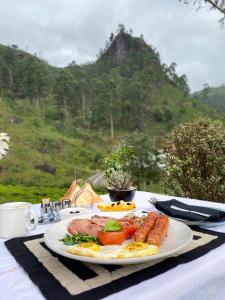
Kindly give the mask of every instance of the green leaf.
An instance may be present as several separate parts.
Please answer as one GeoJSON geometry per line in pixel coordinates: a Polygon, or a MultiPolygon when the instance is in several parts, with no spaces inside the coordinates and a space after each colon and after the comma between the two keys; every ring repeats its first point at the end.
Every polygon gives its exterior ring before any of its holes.
{"type": "Polygon", "coordinates": [[[116,221],[112,220],[111,220],[107,222],[104,227],[104,231],[107,232],[116,231],[120,231],[122,228],[120,224],[116,221]]]}

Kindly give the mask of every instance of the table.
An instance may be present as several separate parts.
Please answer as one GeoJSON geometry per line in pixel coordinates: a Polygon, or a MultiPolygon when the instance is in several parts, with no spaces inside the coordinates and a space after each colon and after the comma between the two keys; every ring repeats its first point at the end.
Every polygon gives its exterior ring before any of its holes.
{"type": "MultiPolygon", "coordinates": [[[[181,265],[163,274],[122,291],[105,298],[108,300],[123,300],[127,299],[131,300],[135,299],[144,300],[154,299],[163,300],[212,300],[221,300],[225,299],[225,244],[198,259],[185,265],[181,265]]],[[[5,240],[0,238],[0,300],[28,300],[28,299],[43,300],[44,298],[37,287],[35,286],[24,271],[16,262],[4,245],[5,240]]],[[[167,200],[172,198],[168,196],[144,192],[137,192],[134,200],[138,208],[142,208],[149,207],[148,199],[153,196],[159,200],[167,200]]],[[[215,203],[184,198],[175,197],[176,199],[189,204],[209,206],[225,210],[225,204],[215,203]]],[[[45,232],[49,225],[40,225],[29,235],[37,234],[45,232]]],[[[225,225],[209,228],[214,231],[225,232],[225,225]]],[[[33,208],[39,213],[40,205],[33,205],[33,208]]],[[[103,196],[104,201],[108,201],[108,195],[103,196]]]]}

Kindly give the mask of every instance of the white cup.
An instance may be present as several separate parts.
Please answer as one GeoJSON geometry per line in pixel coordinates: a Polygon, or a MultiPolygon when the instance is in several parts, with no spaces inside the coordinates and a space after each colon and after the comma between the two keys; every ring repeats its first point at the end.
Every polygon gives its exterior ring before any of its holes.
{"type": "Polygon", "coordinates": [[[4,238],[8,238],[21,237],[26,236],[29,230],[32,230],[36,228],[38,223],[38,218],[36,214],[31,208],[31,204],[26,202],[10,202],[12,203],[7,203],[0,205],[0,237],[4,238]],[[34,222],[30,223],[33,218],[34,222]]]}

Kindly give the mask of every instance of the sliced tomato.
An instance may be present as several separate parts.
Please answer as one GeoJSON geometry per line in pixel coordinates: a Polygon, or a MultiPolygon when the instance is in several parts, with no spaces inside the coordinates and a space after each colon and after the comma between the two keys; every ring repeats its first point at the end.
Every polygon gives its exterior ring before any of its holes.
{"type": "Polygon", "coordinates": [[[124,230],[120,231],[106,232],[102,231],[98,232],[98,238],[101,244],[104,245],[121,245],[125,239],[126,238],[126,234],[124,230]]]}
{"type": "Polygon", "coordinates": [[[126,238],[127,239],[131,238],[134,234],[137,228],[133,220],[129,219],[122,219],[118,222],[120,223],[122,227],[125,232],[126,238]]]}
{"type": "Polygon", "coordinates": [[[134,224],[129,223],[131,224],[127,224],[123,226],[123,230],[125,231],[126,240],[127,239],[131,238],[134,234],[136,230],[136,225],[134,224]]]}

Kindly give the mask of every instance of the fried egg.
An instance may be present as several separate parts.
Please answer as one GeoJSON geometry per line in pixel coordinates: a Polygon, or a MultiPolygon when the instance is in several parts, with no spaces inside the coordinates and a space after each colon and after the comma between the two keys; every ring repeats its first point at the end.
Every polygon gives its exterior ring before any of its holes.
{"type": "Polygon", "coordinates": [[[111,259],[115,258],[114,259],[118,257],[118,253],[120,252],[121,248],[120,246],[114,245],[104,246],[100,246],[95,243],[89,242],[91,243],[84,243],[68,247],[67,252],[68,252],[75,255],[91,257],[96,258],[111,259]]]}
{"type": "Polygon", "coordinates": [[[83,243],[68,247],[67,252],[76,255],[96,258],[107,259],[127,258],[131,258],[147,256],[157,254],[159,251],[159,247],[145,243],[139,242],[134,242],[127,244],[123,246],[112,245],[106,246],[101,246],[93,242],[86,242],[88,243],[83,243]]]}
{"type": "Polygon", "coordinates": [[[138,242],[133,242],[121,247],[121,251],[118,254],[118,258],[131,258],[147,256],[152,255],[159,253],[159,247],[158,247],[154,245],[150,245],[146,243],[138,242]]]}

